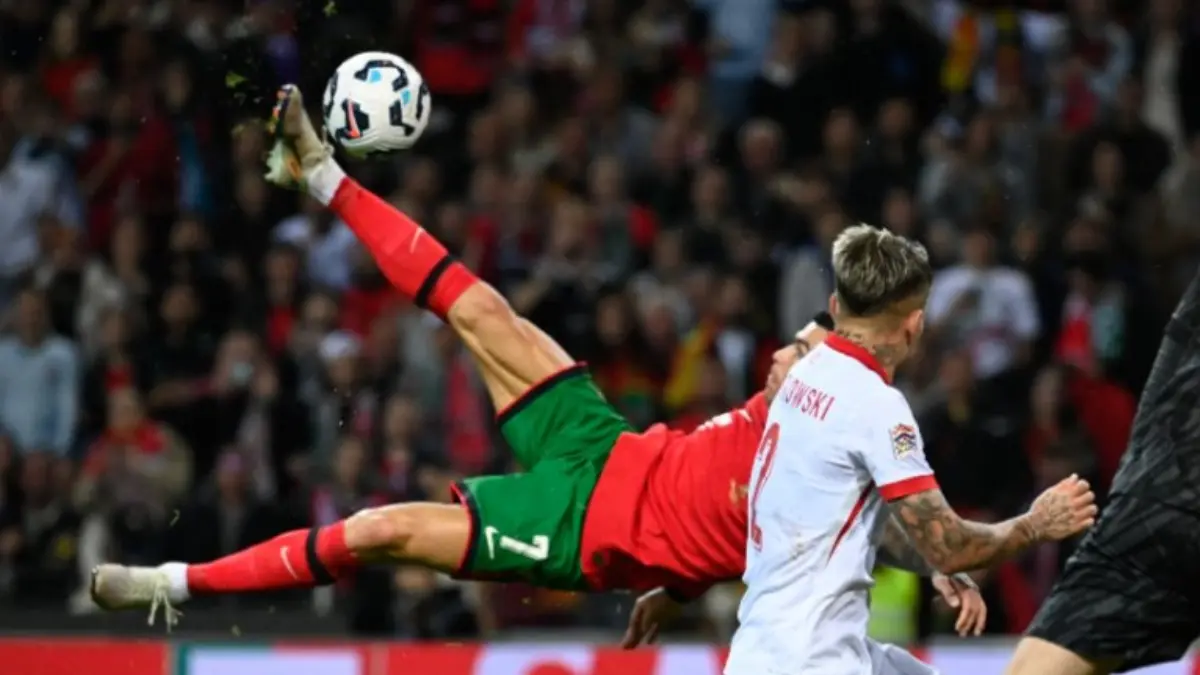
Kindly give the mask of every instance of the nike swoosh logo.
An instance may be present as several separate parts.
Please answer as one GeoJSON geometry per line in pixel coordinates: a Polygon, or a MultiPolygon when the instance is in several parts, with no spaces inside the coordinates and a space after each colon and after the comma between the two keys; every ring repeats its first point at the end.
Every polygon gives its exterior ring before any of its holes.
{"type": "Polygon", "coordinates": [[[495,538],[498,531],[494,526],[486,526],[484,532],[490,560],[495,558],[495,538]]]}
{"type": "Polygon", "coordinates": [[[300,578],[291,564],[288,558],[288,552],[290,547],[285,546],[280,549],[280,557],[285,567],[294,580],[299,580],[300,578]]]}

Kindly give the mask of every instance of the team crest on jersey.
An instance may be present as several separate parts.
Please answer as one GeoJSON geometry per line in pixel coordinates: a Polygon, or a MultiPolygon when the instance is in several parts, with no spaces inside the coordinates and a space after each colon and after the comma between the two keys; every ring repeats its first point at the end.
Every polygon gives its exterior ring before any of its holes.
{"type": "Polygon", "coordinates": [[[890,433],[894,456],[898,459],[902,459],[910,454],[917,449],[918,442],[916,430],[913,426],[905,424],[897,424],[891,429],[890,433]]]}

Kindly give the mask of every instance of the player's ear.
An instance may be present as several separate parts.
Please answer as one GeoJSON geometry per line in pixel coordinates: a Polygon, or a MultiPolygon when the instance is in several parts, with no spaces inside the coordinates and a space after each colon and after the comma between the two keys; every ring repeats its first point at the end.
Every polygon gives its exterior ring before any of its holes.
{"type": "Polygon", "coordinates": [[[831,293],[829,298],[828,309],[830,315],[834,316],[838,316],[839,312],[838,302],[836,293],[831,293]]]}
{"type": "Polygon", "coordinates": [[[925,313],[923,308],[919,308],[909,312],[904,321],[904,331],[908,339],[910,345],[920,337],[924,330],[925,320],[925,313]]]}

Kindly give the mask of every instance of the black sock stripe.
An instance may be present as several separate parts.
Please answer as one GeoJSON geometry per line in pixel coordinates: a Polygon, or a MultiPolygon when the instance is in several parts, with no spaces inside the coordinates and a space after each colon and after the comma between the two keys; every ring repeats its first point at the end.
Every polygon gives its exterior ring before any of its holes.
{"type": "Polygon", "coordinates": [[[455,260],[452,255],[447,254],[434,265],[420,286],[414,298],[414,304],[423,309],[427,309],[429,297],[433,292],[440,278],[453,263],[455,260]]]}
{"type": "Polygon", "coordinates": [[[305,546],[306,560],[311,574],[316,585],[329,585],[335,582],[335,578],[320,559],[317,550],[317,543],[320,530],[320,526],[314,526],[310,531],[307,537],[305,546]]]}

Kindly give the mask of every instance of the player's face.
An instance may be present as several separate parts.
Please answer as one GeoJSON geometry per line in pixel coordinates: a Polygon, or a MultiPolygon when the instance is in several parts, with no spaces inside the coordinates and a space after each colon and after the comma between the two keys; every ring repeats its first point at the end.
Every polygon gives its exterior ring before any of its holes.
{"type": "Polygon", "coordinates": [[[773,364],[765,388],[765,393],[768,399],[773,398],[788,371],[795,363],[812,349],[824,341],[828,334],[827,330],[814,323],[810,323],[803,329],[796,334],[794,342],[776,351],[773,356],[773,364]]]}

